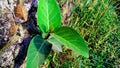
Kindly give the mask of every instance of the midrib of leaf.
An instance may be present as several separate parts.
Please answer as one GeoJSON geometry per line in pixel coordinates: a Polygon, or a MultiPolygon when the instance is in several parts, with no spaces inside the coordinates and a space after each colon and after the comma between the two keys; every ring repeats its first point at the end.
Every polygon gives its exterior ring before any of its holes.
{"type": "MultiPolygon", "coordinates": [[[[66,44],[67,43],[64,44],[69,46],[69,44],[74,45],[73,46],[74,48],[79,50],[79,48],[75,47],[74,44],[70,44],[72,43],[70,42],[56,34],[52,33],[54,34],[51,34],[55,36],[60,39],[57,39],[59,42],[64,43],[58,40],[61,39],[65,41],[66,42],[68,43],[66,44]]],[[[85,53],[82,51],[81,49],[82,53],[85,53]]]]}
{"type": "Polygon", "coordinates": [[[36,51],[38,51],[36,55],[35,56],[34,60],[32,61],[33,63],[35,59],[39,53],[39,51],[42,47],[46,41],[44,40],[42,44],[41,43],[41,47],[36,51]]]}
{"type": "MultiPolygon", "coordinates": [[[[49,10],[48,5],[48,0],[47,0],[46,6],[47,16],[48,24],[48,28],[51,28],[50,27],[50,26],[49,23],[50,25],[49,20],[49,14],[48,10],[49,12],[48,8],[49,10]]],[[[49,29],[49,30],[50,30],[51,29],[49,29]]]]}

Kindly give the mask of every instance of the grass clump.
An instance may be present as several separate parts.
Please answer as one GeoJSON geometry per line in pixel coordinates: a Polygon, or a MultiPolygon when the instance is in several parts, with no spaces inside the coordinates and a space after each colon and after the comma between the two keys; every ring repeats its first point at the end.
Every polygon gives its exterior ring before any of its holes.
{"type": "Polygon", "coordinates": [[[81,2],[77,5],[76,6],[72,13],[72,17],[70,21],[70,26],[71,24],[75,24],[74,22],[77,20],[74,20],[78,18],[77,24],[75,25],[74,26],[75,29],[82,34],[88,43],[89,45],[90,51],[90,55],[89,59],[87,59],[81,58],[80,61],[81,62],[80,67],[87,68],[85,67],[92,68],[92,67],[99,68],[104,68],[108,67],[109,68],[113,68],[120,64],[119,60],[120,62],[119,56],[120,52],[119,48],[120,50],[120,25],[119,27],[120,22],[118,21],[117,20],[117,15],[115,11],[115,6],[114,8],[111,2],[112,1],[106,0],[86,0],[82,1],[79,1],[81,2]]]}
{"type": "Polygon", "coordinates": [[[117,15],[114,9],[115,9],[111,3],[111,1],[107,0],[85,0],[82,2],[80,2],[74,10],[72,14],[73,18],[72,16],[73,19],[70,20],[70,24],[76,24],[73,22],[75,22],[74,20],[78,18],[79,19],[76,25],[74,25],[74,28],[83,35],[87,42],[88,42],[90,50],[90,55],[89,59],[85,59],[81,58],[80,61],[81,62],[80,67],[86,67],[91,68],[89,67],[102,68],[106,68],[104,67],[112,68],[116,67],[119,63],[120,62],[116,62],[120,60],[119,57],[120,52],[118,52],[120,48],[120,31],[119,27],[120,28],[118,23],[120,23],[120,22],[117,21],[117,15]]]}
{"type": "MultiPolygon", "coordinates": [[[[68,49],[64,48],[64,51],[61,53],[56,54],[53,56],[54,58],[51,62],[52,66],[53,66],[56,68],[116,68],[120,63],[120,22],[118,18],[119,18],[119,13],[115,11],[116,7],[113,5],[117,2],[109,0],[73,0],[74,6],[72,10],[71,11],[71,15],[70,15],[68,23],[70,27],[71,27],[78,31],[84,38],[88,44],[90,52],[89,50],[89,52],[90,54],[88,59],[85,58],[81,56],[74,56],[72,51],[68,49]]],[[[66,0],[62,0],[58,2],[61,6],[66,2],[68,1],[66,0]]],[[[117,10],[118,12],[118,9],[117,10]]]]}

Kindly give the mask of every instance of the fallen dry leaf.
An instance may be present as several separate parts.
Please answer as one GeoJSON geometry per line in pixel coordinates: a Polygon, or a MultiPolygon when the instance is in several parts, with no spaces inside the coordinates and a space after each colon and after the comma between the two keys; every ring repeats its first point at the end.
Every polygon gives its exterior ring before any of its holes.
{"type": "Polygon", "coordinates": [[[9,35],[12,36],[16,33],[18,28],[17,25],[16,25],[14,20],[13,17],[8,21],[12,23],[12,25],[9,30],[9,35]]]}
{"type": "MultiPolygon", "coordinates": [[[[27,21],[28,14],[26,6],[25,6],[21,4],[19,3],[21,2],[18,2],[16,6],[14,8],[15,16],[20,19],[22,19],[26,21],[27,21]]],[[[21,0],[17,0],[19,1],[20,1],[21,0]]]]}

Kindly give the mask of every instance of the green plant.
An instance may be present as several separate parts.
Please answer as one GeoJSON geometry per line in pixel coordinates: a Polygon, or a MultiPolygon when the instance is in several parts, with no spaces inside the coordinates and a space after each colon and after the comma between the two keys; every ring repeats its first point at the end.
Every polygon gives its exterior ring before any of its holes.
{"type": "Polygon", "coordinates": [[[55,51],[62,51],[61,46],[62,46],[61,44],[65,45],[66,46],[77,53],[87,58],[89,57],[89,51],[87,45],[81,35],[78,33],[73,29],[69,27],[65,26],[61,26],[61,15],[59,6],[57,4],[56,0],[40,0],[38,6],[38,24],[40,28],[41,32],[42,30],[42,36],[40,35],[33,36],[35,37],[31,40],[28,50],[27,57],[27,68],[36,68],[40,65],[43,64],[43,63],[49,54],[52,48],[55,51]]]}

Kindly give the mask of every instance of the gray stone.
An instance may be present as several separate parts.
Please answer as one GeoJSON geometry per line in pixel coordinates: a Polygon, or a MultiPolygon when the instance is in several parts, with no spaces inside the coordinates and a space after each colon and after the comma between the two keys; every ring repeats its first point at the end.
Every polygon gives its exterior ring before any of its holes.
{"type": "MultiPolygon", "coordinates": [[[[13,12],[15,4],[16,5],[15,1],[16,3],[16,0],[4,0],[0,0],[0,68],[25,68],[25,65],[24,61],[25,63],[26,51],[24,50],[27,50],[29,43],[31,39],[31,35],[29,33],[30,32],[34,33],[36,32],[36,33],[40,33],[39,31],[37,32],[35,27],[35,26],[33,27],[34,20],[33,22],[33,20],[29,20],[32,21],[29,23],[28,21],[28,27],[25,27],[23,28],[22,24],[25,25],[22,23],[23,24],[17,23],[18,27],[17,33],[12,36],[9,36],[9,30],[12,24],[10,22],[6,23],[6,21],[7,21],[12,17],[14,16],[13,12]],[[8,10],[9,11],[11,12],[7,13],[2,12],[4,8],[8,10]],[[8,3],[7,1],[8,1],[10,2],[8,3]],[[31,32],[34,31],[35,31],[35,32],[31,32]],[[30,23],[32,22],[32,24],[30,23]],[[28,31],[29,29],[29,32],[28,31]]],[[[28,10],[29,10],[31,6],[29,5],[32,3],[28,3],[28,10]]],[[[34,5],[35,5],[35,3],[31,4],[34,5]]],[[[37,12],[33,13],[36,14],[36,13],[37,12]]],[[[36,15],[32,15],[34,16],[36,15]]],[[[33,18],[35,17],[31,17],[33,18]]],[[[37,0],[36,1],[37,3],[37,0]]]]}

